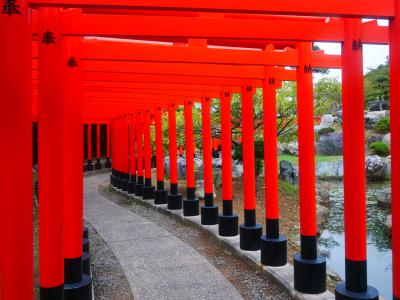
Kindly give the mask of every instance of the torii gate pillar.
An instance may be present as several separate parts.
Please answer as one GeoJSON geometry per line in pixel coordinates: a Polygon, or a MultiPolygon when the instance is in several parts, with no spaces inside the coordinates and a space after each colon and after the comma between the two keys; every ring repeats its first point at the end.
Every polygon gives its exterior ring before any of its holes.
{"type": "Polygon", "coordinates": [[[32,204],[32,114],[32,61],[30,17],[27,0],[17,2],[17,13],[12,10],[0,13],[0,94],[2,98],[2,115],[0,119],[0,157],[1,161],[0,174],[0,236],[2,245],[0,247],[0,299],[33,299],[33,235],[32,204]]]}
{"type": "Polygon", "coordinates": [[[337,300],[354,299],[379,299],[379,294],[376,289],[367,285],[367,249],[366,218],[366,185],[365,162],[365,139],[364,116],[364,94],[363,59],[361,33],[361,19],[345,19],[345,41],[342,45],[343,125],[343,149],[344,171],[344,212],[345,246],[345,281],[337,285],[335,293],[337,300]]]}
{"type": "Polygon", "coordinates": [[[391,20],[389,30],[390,34],[389,38],[390,54],[390,80],[391,84],[390,89],[390,105],[391,139],[391,157],[392,203],[392,238],[393,284],[393,300],[400,300],[400,120],[399,116],[400,112],[400,87],[398,83],[400,79],[400,0],[395,0],[395,18],[391,20]]]}
{"type": "Polygon", "coordinates": [[[314,129],[314,115],[313,108],[314,104],[311,59],[311,55],[312,47],[311,43],[298,43],[299,57],[299,66],[297,70],[297,78],[298,82],[297,89],[298,134],[299,152],[299,187],[300,209],[301,252],[301,254],[294,255],[294,285],[296,290],[304,293],[313,294],[318,294],[326,291],[326,259],[317,255],[317,233],[316,210],[315,170],[314,129]]]}
{"type": "Polygon", "coordinates": [[[164,186],[164,153],[163,146],[162,123],[162,111],[160,106],[156,107],[154,112],[155,124],[155,128],[156,150],[156,157],[157,179],[157,188],[155,192],[154,202],[156,205],[165,204],[167,203],[168,193],[164,186]]]}

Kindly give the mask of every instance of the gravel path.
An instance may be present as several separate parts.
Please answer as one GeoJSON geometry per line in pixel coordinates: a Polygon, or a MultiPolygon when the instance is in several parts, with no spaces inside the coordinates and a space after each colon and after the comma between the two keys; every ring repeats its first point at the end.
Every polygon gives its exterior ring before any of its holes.
{"type": "Polygon", "coordinates": [[[123,270],[116,257],[107,244],[87,221],[85,225],[89,228],[89,233],[91,256],[91,266],[95,300],[133,300],[129,284],[126,278],[123,270]]]}
{"type": "Polygon", "coordinates": [[[244,299],[272,299],[276,300],[291,299],[288,293],[279,286],[270,278],[245,262],[217,243],[214,243],[207,234],[186,224],[183,224],[174,219],[159,213],[152,209],[143,206],[122,195],[113,192],[109,187],[108,181],[105,179],[99,187],[99,192],[106,198],[142,217],[156,224],[169,232],[191,246],[206,258],[233,284],[240,293],[244,299]]]}

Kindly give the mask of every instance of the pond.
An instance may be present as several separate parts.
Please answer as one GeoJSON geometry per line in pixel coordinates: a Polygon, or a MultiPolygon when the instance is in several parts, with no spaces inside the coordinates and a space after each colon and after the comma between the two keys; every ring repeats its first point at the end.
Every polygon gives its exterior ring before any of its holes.
{"type": "MultiPolygon", "coordinates": [[[[368,185],[367,190],[367,228],[368,232],[367,239],[367,250],[368,260],[367,264],[368,272],[368,284],[378,289],[379,293],[387,299],[392,299],[392,261],[391,240],[384,232],[384,225],[387,215],[391,212],[377,206],[377,202],[374,196],[382,191],[382,189],[391,187],[389,183],[375,185],[368,185]]],[[[332,187],[330,190],[330,201],[331,211],[323,232],[320,238],[320,248],[321,252],[327,259],[327,265],[342,277],[340,278],[345,278],[344,232],[343,223],[343,184],[339,182],[337,183],[332,183],[332,187]]]]}

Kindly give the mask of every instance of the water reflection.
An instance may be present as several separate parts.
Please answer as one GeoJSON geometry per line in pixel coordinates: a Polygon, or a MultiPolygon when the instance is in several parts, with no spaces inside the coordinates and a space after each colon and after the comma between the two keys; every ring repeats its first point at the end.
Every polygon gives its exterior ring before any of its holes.
{"type": "MultiPolygon", "coordinates": [[[[378,207],[375,196],[383,190],[381,189],[391,187],[387,184],[382,184],[378,185],[370,185],[367,189],[367,227],[368,233],[367,237],[368,269],[368,283],[378,289],[381,295],[388,299],[392,299],[392,266],[391,239],[387,237],[384,231],[384,224],[389,211],[378,207]]],[[[344,279],[345,273],[345,268],[344,263],[345,259],[344,250],[343,205],[343,184],[339,183],[332,183],[330,190],[330,199],[331,211],[323,233],[320,239],[320,247],[321,251],[327,258],[328,265],[344,279]]]]}

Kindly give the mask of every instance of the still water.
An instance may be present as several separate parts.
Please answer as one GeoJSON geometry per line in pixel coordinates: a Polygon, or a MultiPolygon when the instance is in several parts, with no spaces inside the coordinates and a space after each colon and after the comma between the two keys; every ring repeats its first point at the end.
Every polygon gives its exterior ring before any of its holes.
{"type": "MultiPolygon", "coordinates": [[[[368,234],[367,238],[368,272],[368,284],[374,287],[387,299],[392,299],[392,262],[391,239],[387,237],[384,231],[384,224],[387,216],[390,212],[388,210],[378,207],[375,195],[379,194],[383,188],[389,188],[390,184],[382,184],[380,185],[370,185],[367,189],[367,226],[368,234]]],[[[332,183],[332,187],[330,190],[330,200],[331,212],[320,239],[320,249],[323,255],[327,256],[327,262],[328,266],[341,276],[343,280],[345,277],[345,268],[343,214],[343,185],[340,183],[332,183]]]]}

